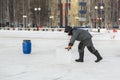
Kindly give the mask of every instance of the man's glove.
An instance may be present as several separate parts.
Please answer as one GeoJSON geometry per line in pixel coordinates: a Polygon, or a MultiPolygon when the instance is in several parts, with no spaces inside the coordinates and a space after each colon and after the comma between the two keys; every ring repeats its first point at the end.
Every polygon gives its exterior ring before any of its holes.
{"type": "Polygon", "coordinates": [[[73,46],[69,46],[64,49],[67,49],[69,51],[72,47],[73,46]]]}

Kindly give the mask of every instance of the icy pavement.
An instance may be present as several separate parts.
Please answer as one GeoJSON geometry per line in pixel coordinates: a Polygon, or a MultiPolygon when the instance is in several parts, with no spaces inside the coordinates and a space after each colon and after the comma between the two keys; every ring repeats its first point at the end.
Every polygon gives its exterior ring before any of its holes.
{"type": "Polygon", "coordinates": [[[0,80],[120,80],[120,34],[119,32],[114,35],[116,35],[115,39],[110,39],[113,34],[109,33],[94,33],[92,32],[93,37],[93,41],[96,48],[100,52],[103,57],[102,61],[98,63],[93,62],[96,58],[96,57],[90,53],[86,48],[85,50],[85,58],[84,63],[76,63],[74,60],[78,57],[77,46],[79,42],[75,42],[74,46],[70,52],[67,52],[63,49],[67,46],[69,39],[69,38],[65,33],[61,32],[48,32],[50,31],[44,32],[40,32],[34,31],[36,32],[22,31],[0,31],[0,80]],[[22,49],[22,43],[24,39],[28,39],[31,40],[32,44],[32,50],[31,54],[25,55],[27,54],[23,54],[22,49]],[[71,62],[67,63],[64,63],[64,60],[68,60],[68,58],[63,58],[64,56],[56,54],[60,51],[61,54],[65,53],[67,56],[71,57],[71,62]],[[57,62],[59,56],[59,61],[63,61],[63,63],[61,63],[57,62]]]}

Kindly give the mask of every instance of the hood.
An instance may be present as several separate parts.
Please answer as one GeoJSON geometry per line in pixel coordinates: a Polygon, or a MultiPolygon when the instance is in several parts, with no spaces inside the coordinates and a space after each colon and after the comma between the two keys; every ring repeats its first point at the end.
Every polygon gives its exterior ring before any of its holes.
{"type": "Polygon", "coordinates": [[[73,27],[67,26],[66,25],[65,30],[64,32],[68,33],[69,32],[73,29],[71,28],[73,27]]]}

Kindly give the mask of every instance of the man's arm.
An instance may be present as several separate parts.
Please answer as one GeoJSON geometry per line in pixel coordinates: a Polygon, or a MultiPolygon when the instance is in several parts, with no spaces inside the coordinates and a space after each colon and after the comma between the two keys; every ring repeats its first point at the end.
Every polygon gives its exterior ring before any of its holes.
{"type": "Polygon", "coordinates": [[[77,31],[75,32],[74,32],[72,36],[68,45],[69,46],[64,49],[68,49],[68,52],[72,47],[79,34],[79,32],[77,31]]]}
{"type": "Polygon", "coordinates": [[[71,37],[69,44],[67,45],[72,46],[73,46],[75,41],[79,35],[79,34],[78,30],[76,30],[71,37]]]}

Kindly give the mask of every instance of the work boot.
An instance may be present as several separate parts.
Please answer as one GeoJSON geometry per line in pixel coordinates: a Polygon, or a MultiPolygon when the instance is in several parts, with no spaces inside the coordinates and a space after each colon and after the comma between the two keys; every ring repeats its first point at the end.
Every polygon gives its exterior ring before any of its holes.
{"type": "Polygon", "coordinates": [[[77,59],[74,61],[79,62],[84,62],[83,59],[77,59]]]}
{"type": "Polygon", "coordinates": [[[84,62],[83,57],[84,59],[84,52],[80,52],[79,55],[80,58],[75,60],[77,62],[84,62]]]}
{"type": "Polygon", "coordinates": [[[102,60],[103,59],[97,50],[96,52],[92,53],[97,57],[97,61],[96,59],[95,62],[98,62],[102,60]]]}
{"type": "Polygon", "coordinates": [[[98,59],[94,61],[97,62],[98,62],[102,60],[102,56],[101,58],[96,58],[98,59]]]}

